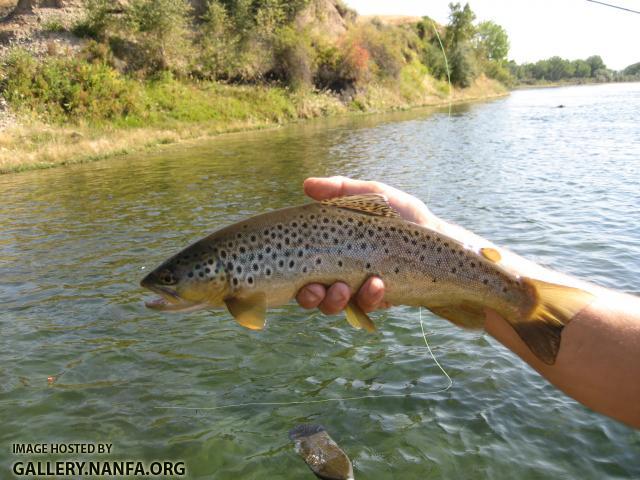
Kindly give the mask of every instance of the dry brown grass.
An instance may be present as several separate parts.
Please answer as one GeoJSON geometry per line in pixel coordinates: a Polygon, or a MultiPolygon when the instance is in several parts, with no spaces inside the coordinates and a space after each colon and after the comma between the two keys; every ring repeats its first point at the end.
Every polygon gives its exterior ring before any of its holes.
{"type": "Polygon", "coordinates": [[[88,127],[74,127],[54,126],[37,123],[16,126],[0,132],[0,174],[42,168],[88,162],[113,156],[145,151],[166,144],[209,137],[223,133],[269,127],[269,123],[236,122],[232,124],[185,124],[170,128],[150,128],[95,130],[88,127]]]}

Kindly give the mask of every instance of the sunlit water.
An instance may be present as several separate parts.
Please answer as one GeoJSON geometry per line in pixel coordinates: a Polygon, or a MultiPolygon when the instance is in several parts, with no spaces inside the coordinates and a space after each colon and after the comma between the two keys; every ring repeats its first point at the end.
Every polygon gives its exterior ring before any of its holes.
{"type": "Polygon", "coordinates": [[[350,455],[359,479],[488,478],[494,479],[559,478],[640,478],[640,433],[594,413],[559,392],[486,334],[462,331],[424,311],[430,344],[454,382],[449,391],[437,393],[447,382],[424,348],[416,310],[398,307],[375,316],[381,332],[373,335],[351,329],[342,317],[326,317],[291,305],[270,312],[268,329],[257,333],[241,328],[223,311],[169,316],[145,309],[139,279],[151,268],[192,241],[221,226],[259,212],[305,201],[300,186],[306,176],[340,174],[386,181],[426,200],[434,211],[534,260],[603,285],[640,294],[640,83],[519,91],[502,100],[433,113],[425,111],[314,122],[267,131],[223,136],[204,144],[170,147],[157,154],[0,177],[0,379],[0,478],[6,478],[13,462],[27,459],[10,454],[13,442],[111,442],[118,459],[185,460],[190,478],[248,479],[313,478],[290,444],[286,432],[300,422],[322,422],[350,455]],[[168,410],[164,406],[212,407],[243,402],[279,402],[400,393],[407,397],[269,407],[258,406],[215,410],[168,410]]]}

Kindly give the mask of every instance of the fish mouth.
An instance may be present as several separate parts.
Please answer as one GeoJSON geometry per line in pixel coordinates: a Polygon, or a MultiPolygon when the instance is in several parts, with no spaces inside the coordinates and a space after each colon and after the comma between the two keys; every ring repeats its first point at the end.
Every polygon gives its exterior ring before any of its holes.
{"type": "Polygon", "coordinates": [[[183,299],[172,289],[162,286],[148,283],[143,280],[141,286],[159,294],[161,296],[145,302],[145,306],[150,309],[169,312],[187,312],[199,310],[206,308],[208,306],[203,303],[191,302],[183,299]]]}

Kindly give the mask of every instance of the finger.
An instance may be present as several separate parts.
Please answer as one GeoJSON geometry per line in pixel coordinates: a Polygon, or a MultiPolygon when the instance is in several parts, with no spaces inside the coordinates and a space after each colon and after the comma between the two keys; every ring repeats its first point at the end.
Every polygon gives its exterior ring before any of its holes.
{"type": "Polygon", "coordinates": [[[357,297],[357,302],[361,309],[366,312],[370,312],[379,308],[384,296],[385,290],[383,281],[377,277],[371,277],[364,283],[358,292],[357,297]]]}
{"type": "Polygon", "coordinates": [[[368,193],[384,193],[386,186],[378,182],[370,181],[355,180],[341,176],[334,176],[325,178],[313,177],[305,180],[303,186],[305,194],[316,200],[322,200],[341,196],[368,193]]]}
{"type": "Polygon", "coordinates": [[[345,308],[351,296],[351,290],[349,286],[341,282],[336,282],[328,289],[324,300],[320,303],[319,307],[322,312],[329,315],[338,313],[345,308]]]}
{"type": "Polygon", "coordinates": [[[304,308],[308,309],[312,309],[317,307],[322,301],[325,297],[326,293],[326,290],[324,286],[320,284],[309,284],[302,288],[298,293],[296,297],[297,302],[304,308]]]}

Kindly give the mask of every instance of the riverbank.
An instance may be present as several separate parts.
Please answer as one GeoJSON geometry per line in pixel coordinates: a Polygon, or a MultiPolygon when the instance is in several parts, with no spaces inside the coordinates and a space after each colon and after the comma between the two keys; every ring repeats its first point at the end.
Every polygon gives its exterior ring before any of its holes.
{"type": "Polygon", "coordinates": [[[154,100],[167,102],[171,107],[160,117],[149,118],[148,124],[131,126],[124,122],[97,125],[88,123],[66,124],[45,123],[32,117],[18,116],[16,123],[0,131],[0,173],[4,174],[94,161],[116,156],[143,152],[159,148],[164,145],[209,138],[226,133],[275,127],[312,118],[346,115],[358,115],[424,107],[438,107],[450,104],[485,100],[507,95],[507,89],[496,81],[480,76],[466,89],[453,89],[450,95],[447,85],[426,75],[415,80],[421,82],[421,88],[407,91],[391,86],[371,86],[366,92],[357,95],[349,102],[344,102],[335,95],[325,92],[302,92],[274,87],[236,86],[215,84],[180,86],[170,83],[158,88],[162,91],[154,100]]]}

